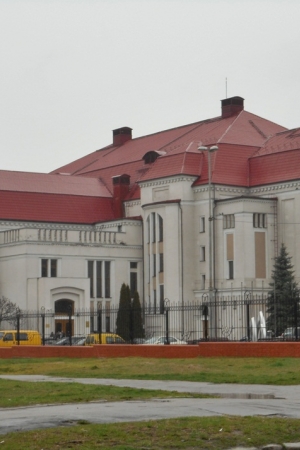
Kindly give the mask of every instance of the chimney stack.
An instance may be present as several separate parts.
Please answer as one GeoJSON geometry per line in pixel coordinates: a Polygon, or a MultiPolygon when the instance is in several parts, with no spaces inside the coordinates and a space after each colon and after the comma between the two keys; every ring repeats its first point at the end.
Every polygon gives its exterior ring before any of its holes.
{"type": "Polygon", "coordinates": [[[115,146],[119,146],[123,145],[127,141],[132,139],[132,129],[128,127],[124,127],[117,129],[113,130],[113,145],[115,146]]]}
{"type": "Polygon", "coordinates": [[[130,176],[126,174],[122,174],[124,175],[120,175],[112,177],[113,189],[113,205],[114,211],[116,218],[120,218],[124,217],[123,202],[127,195],[129,191],[130,185],[130,176]]]}
{"type": "Polygon", "coordinates": [[[232,116],[232,115],[236,115],[243,110],[244,110],[244,99],[241,97],[236,96],[234,97],[229,98],[222,100],[221,99],[222,111],[222,118],[226,118],[232,116]]]}

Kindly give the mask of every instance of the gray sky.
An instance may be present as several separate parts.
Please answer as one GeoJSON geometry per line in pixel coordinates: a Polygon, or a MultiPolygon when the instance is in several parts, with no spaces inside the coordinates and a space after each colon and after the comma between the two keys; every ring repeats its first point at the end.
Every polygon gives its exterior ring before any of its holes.
{"type": "Polygon", "coordinates": [[[238,95],[244,98],[246,110],[289,128],[300,127],[300,91],[299,87],[300,61],[300,0],[57,0],[0,0],[0,116],[1,169],[40,172],[48,172],[112,142],[112,130],[122,126],[133,127],[133,138],[220,115],[220,100],[226,98],[226,77],[228,97],[238,95]]]}

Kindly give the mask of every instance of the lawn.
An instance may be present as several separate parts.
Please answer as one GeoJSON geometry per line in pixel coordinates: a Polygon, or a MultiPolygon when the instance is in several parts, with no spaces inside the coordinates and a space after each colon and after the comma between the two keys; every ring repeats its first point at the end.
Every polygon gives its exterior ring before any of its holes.
{"type": "MultiPolygon", "coordinates": [[[[216,449],[221,450],[236,446],[257,447],[271,443],[300,442],[300,420],[284,418],[246,417],[204,417],[202,418],[182,418],[167,420],[95,425],[84,421],[51,429],[12,433],[0,436],[1,449],[23,450],[82,449],[94,450],[100,448],[121,450],[140,449],[187,449],[198,448],[202,450],[216,449]]],[[[0,374],[33,374],[80,378],[120,378],[201,381],[217,383],[236,383],[259,384],[292,385],[300,384],[300,360],[296,358],[233,358],[160,359],[130,358],[69,359],[55,358],[51,359],[0,359],[0,374]]],[[[92,401],[105,401],[147,399],[156,397],[195,396],[191,394],[102,386],[83,385],[76,383],[19,382],[10,380],[0,380],[0,402],[2,407],[46,403],[92,401]]]]}
{"type": "Polygon", "coordinates": [[[259,384],[294,385],[300,384],[300,359],[296,358],[205,358],[183,359],[127,358],[115,358],[81,359],[61,358],[25,359],[0,359],[0,374],[33,374],[81,378],[98,378],[172,380],[224,383],[259,384]]]}

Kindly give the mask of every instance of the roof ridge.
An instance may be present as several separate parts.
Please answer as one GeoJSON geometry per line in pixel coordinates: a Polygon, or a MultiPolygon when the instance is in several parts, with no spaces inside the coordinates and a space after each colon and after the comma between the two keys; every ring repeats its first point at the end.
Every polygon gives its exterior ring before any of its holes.
{"type": "Polygon", "coordinates": [[[229,125],[222,135],[218,140],[217,143],[221,143],[221,141],[229,131],[240,116],[244,111],[243,109],[242,111],[240,111],[238,115],[235,118],[229,125]]]}

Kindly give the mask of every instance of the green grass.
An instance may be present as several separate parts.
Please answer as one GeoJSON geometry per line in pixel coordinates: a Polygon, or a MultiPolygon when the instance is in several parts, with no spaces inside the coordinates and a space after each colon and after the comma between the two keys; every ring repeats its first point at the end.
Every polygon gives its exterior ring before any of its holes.
{"type": "Polygon", "coordinates": [[[273,443],[295,442],[300,441],[300,421],[293,419],[250,417],[206,417],[202,418],[188,418],[130,423],[91,425],[84,420],[72,427],[63,427],[52,429],[45,429],[27,432],[10,433],[0,437],[1,449],[6,450],[34,450],[79,449],[83,450],[106,449],[124,450],[137,449],[184,449],[188,450],[197,449],[205,450],[214,449],[222,450],[235,446],[257,447],[273,443]]]}
{"type": "Polygon", "coordinates": [[[201,394],[181,393],[169,391],[140,389],[118,387],[112,386],[84,385],[79,383],[29,382],[6,380],[0,379],[0,407],[17,407],[41,404],[76,403],[94,401],[114,401],[137,400],[147,400],[155,398],[185,397],[186,398],[206,398],[211,396],[201,394]]]}
{"type": "Polygon", "coordinates": [[[43,359],[0,359],[0,374],[33,374],[81,378],[114,378],[118,379],[125,378],[129,379],[178,380],[219,383],[263,384],[286,385],[295,385],[300,384],[300,358],[209,358],[175,359],[127,358],[102,358],[94,359],[47,358],[43,359]]]}
{"type": "MultiPolygon", "coordinates": [[[[241,417],[203,417],[129,423],[91,425],[85,418],[75,424],[63,424],[58,428],[12,433],[0,436],[0,445],[2,449],[20,450],[80,449],[84,450],[105,449],[127,450],[134,449],[214,449],[222,450],[235,446],[261,446],[273,443],[295,442],[300,441],[300,420],[283,418],[241,417]]],[[[54,358],[52,359],[0,359],[0,374],[33,374],[80,378],[120,378],[201,381],[217,383],[233,383],[291,385],[300,384],[300,358],[211,358],[179,359],[110,358],[88,359],[70,359],[54,358]]],[[[195,397],[195,395],[158,391],[123,388],[108,386],[83,385],[78,383],[19,382],[10,380],[0,380],[0,403],[2,407],[63,402],[132,400],[181,396],[195,397]]]]}

